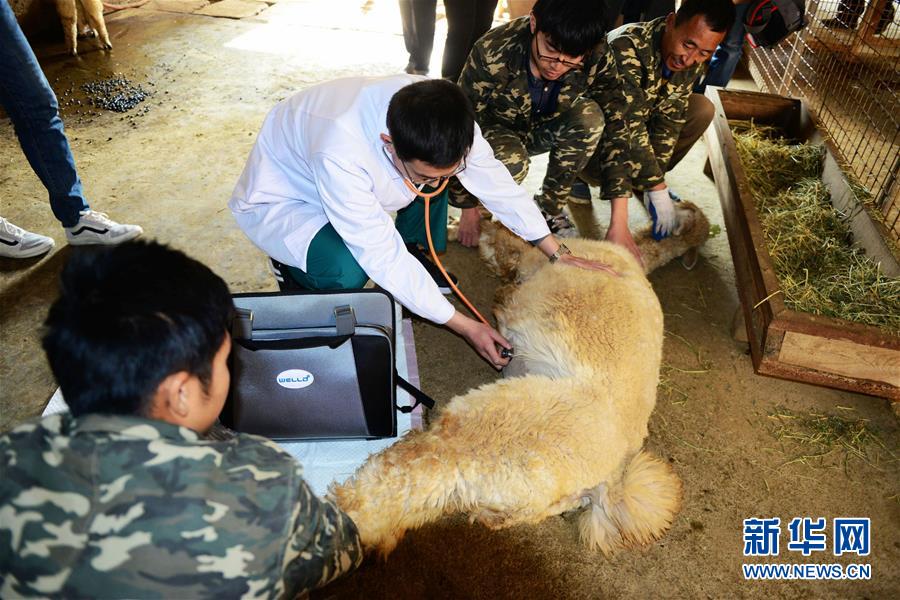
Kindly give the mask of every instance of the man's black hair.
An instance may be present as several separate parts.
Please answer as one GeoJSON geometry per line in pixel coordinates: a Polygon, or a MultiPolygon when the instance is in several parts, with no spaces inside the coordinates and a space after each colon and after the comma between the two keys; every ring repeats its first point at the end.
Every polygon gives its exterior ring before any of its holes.
{"type": "Polygon", "coordinates": [[[387,127],[398,157],[405,161],[417,159],[437,168],[447,168],[457,165],[468,152],[473,143],[475,116],[469,100],[456,84],[442,79],[420,81],[403,87],[391,98],[387,114],[387,127]]]}
{"type": "Polygon", "coordinates": [[[606,4],[601,0],[538,0],[531,9],[536,21],[536,31],[545,33],[555,48],[564,54],[575,57],[584,55],[602,41],[607,31],[606,4]]]}
{"type": "Polygon", "coordinates": [[[223,342],[233,307],[227,284],[207,267],[178,251],[154,242],[133,241],[103,250],[81,251],[72,256],[62,273],[60,296],[52,305],[45,323],[43,346],[51,368],[73,415],[100,413],[147,416],[157,387],[168,375],[181,371],[196,375],[205,387],[209,383],[213,358],[223,342]]]}
{"type": "Polygon", "coordinates": [[[736,17],[736,12],[732,0],[684,0],[676,13],[675,26],[677,27],[690,20],[697,15],[702,15],[707,26],[714,32],[727,32],[732,26],[736,17]]]}

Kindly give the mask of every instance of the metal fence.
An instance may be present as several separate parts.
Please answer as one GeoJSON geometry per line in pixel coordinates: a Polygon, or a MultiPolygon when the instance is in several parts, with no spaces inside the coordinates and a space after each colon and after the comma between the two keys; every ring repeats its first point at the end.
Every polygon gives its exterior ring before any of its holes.
{"type": "Polygon", "coordinates": [[[841,156],[848,176],[860,184],[859,199],[870,204],[881,217],[890,237],[896,242],[900,239],[900,104],[900,13],[900,0],[807,0],[807,27],[772,49],[753,49],[749,55],[750,71],[757,85],[764,91],[802,98],[822,128],[832,139],[841,156]]]}

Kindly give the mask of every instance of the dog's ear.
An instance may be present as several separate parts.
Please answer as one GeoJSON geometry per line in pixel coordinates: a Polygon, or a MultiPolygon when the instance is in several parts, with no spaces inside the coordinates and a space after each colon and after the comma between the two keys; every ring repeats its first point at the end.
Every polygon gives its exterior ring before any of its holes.
{"type": "Polygon", "coordinates": [[[686,244],[690,247],[697,247],[705,243],[709,236],[709,221],[701,209],[694,204],[688,201],[683,201],[677,204],[679,225],[675,235],[681,236],[686,244]]]}
{"type": "Polygon", "coordinates": [[[666,264],[676,257],[681,256],[690,249],[702,246],[709,237],[709,221],[701,209],[689,201],[682,201],[676,204],[676,215],[678,223],[674,234],[659,241],[653,240],[650,226],[645,227],[634,235],[634,239],[643,259],[646,274],[666,264]]]}
{"type": "Polygon", "coordinates": [[[479,246],[480,255],[489,268],[504,281],[512,281],[516,279],[522,254],[531,247],[526,242],[498,223],[490,222],[482,222],[482,231],[479,246]]]}

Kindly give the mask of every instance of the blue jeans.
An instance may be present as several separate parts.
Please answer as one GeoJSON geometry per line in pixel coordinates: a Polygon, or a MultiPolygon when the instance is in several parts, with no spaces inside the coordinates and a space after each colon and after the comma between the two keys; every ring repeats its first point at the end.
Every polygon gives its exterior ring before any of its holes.
{"type": "Polygon", "coordinates": [[[22,149],[33,170],[48,191],[50,204],[54,214],[65,228],[76,225],[80,217],[79,212],[89,207],[83,196],[82,186],[58,110],[58,102],[7,2],[0,0],[0,103],[12,121],[22,149]]]}
{"type": "Polygon", "coordinates": [[[705,92],[705,86],[710,85],[720,87],[726,87],[732,77],[742,55],[745,32],[744,21],[750,3],[735,5],[735,22],[717,49],[711,61],[705,78],[695,86],[694,91],[701,94],[705,92]]]}

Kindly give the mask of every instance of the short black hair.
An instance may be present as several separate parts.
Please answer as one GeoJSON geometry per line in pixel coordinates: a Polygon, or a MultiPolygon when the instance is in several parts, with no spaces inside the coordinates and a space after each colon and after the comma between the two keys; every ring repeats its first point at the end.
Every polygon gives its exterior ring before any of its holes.
{"type": "Polygon", "coordinates": [[[538,0],[531,9],[536,21],[536,31],[545,33],[556,49],[569,56],[580,56],[586,54],[604,39],[607,29],[606,6],[602,0],[538,0]]]}
{"type": "Polygon", "coordinates": [[[702,15],[706,24],[714,32],[726,32],[730,30],[736,18],[736,12],[732,0],[684,0],[676,13],[675,23],[676,27],[690,20],[697,15],[702,15]]]}
{"type": "Polygon", "coordinates": [[[49,364],[72,414],[103,413],[148,416],[152,399],[158,386],[168,375],[182,370],[198,377],[205,387],[209,383],[213,358],[223,343],[233,308],[228,288],[224,281],[204,265],[180,252],[154,242],[133,241],[109,248],[80,250],[72,256],[62,273],[60,295],[52,305],[45,323],[43,345],[49,364]]]}
{"type": "Polygon", "coordinates": [[[475,115],[468,98],[456,84],[443,79],[429,79],[405,86],[393,95],[389,104],[387,115],[387,127],[398,157],[403,161],[419,160],[439,169],[455,166],[467,154],[473,143],[475,115]]]}

